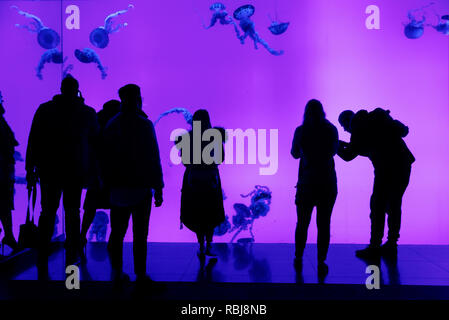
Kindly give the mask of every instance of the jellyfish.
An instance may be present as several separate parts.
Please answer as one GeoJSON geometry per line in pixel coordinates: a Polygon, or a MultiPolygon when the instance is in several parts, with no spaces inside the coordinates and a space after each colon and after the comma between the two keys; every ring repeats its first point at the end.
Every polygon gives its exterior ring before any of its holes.
{"type": "Polygon", "coordinates": [[[187,123],[187,124],[192,125],[192,122],[193,116],[187,109],[183,108],[173,108],[163,113],[162,113],[154,123],[155,126],[162,118],[174,113],[181,114],[182,114],[187,123]]]}
{"type": "Polygon", "coordinates": [[[279,22],[277,18],[274,20],[269,16],[270,21],[271,19],[271,24],[268,28],[272,34],[277,35],[283,34],[288,28],[288,27],[290,23],[288,22],[279,22]]]}
{"type": "Polygon", "coordinates": [[[135,7],[131,4],[129,4],[127,9],[115,12],[107,16],[104,22],[104,26],[97,27],[91,32],[89,37],[90,41],[95,47],[103,49],[107,47],[109,43],[109,34],[118,32],[129,24],[126,23],[114,25],[113,20],[118,16],[123,14],[135,7]]]}
{"type": "Polygon", "coordinates": [[[54,48],[46,51],[44,53],[41,57],[38,65],[36,69],[37,74],[36,74],[38,78],[42,80],[43,79],[42,72],[43,69],[46,63],[64,64],[66,62],[67,58],[66,56],[64,59],[62,52],[57,49],[58,48],[54,48]]]}
{"type": "Polygon", "coordinates": [[[88,64],[89,63],[96,63],[98,68],[101,72],[101,75],[102,79],[105,79],[107,75],[106,73],[106,69],[102,64],[98,55],[93,49],[88,48],[84,48],[83,50],[76,49],[75,52],[75,56],[80,62],[88,64]]]}
{"type": "Polygon", "coordinates": [[[449,15],[445,15],[441,17],[438,16],[439,20],[437,25],[433,26],[433,27],[436,31],[441,33],[445,35],[449,35],[449,15]]]}
{"type": "Polygon", "coordinates": [[[89,232],[89,241],[92,241],[95,236],[97,242],[104,242],[106,238],[107,228],[108,223],[109,225],[109,218],[107,214],[103,211],[98,211],[96,214],[89,232]]]}
{"type": "Polygon", "coordinates": [[[408,16],[409,22],[406,24],[404,24],[404,32],[405,36],[409,39],[417,39],[421,37],[423,35],[426,18],[424,14],[422,15],[421,20],[417,20],[413,13],[417,11],[421,11],[426,8],[433,5],[435,3],[431,3],[423,7],[417,9],[411,10],[408,12],[408,16]]]}
{"type": "Polygon", "coordinates": [[[282,50],[278,51],[271,48],[265,40],[263,40],[255,30],[255,23],[249,18],[255,13],[255,7],[251,5],[244,5],[235,10],[233,15],[235,19],[240,21],[239,24],[245,35],[238,37],[242,44],[244,44],[244,39],[248,36],[254,41],[254,45],[255,49],[258,49],[258,43],[262,44],[271,54],[278,56],[283,54],[282,50]]]}
{"type": "Polygon", "coordinates": [[[30,25],[25,25],[15,24],[16,27],[25,29],[33,33],[37,33],[37,40],[40,46],[45,49],[51,49],[55,48],[59,45],[60,41],[60,37],[58,33],[54,30],[45,26],[40,18],[32,14],[22,11],[16,6],[11,6],[12,9],[17,10],[18,14],[23,16],[31,20],[30,25]]]}
{"type": "Polygon", "coordinates": [[[238,38],[240,37],[240,32],[237,25],[234,20],[230,17],[229,17],[227,12],[225,10],[226,8],[224,4],[220,3],[215,3],[210,6],[210,9],[213,13],[210,24],[209,26],[205,26],[205,29],[208,29],[214,26],[218,20],[222,25],[228,25],[230,24],[234,26],[234,29],[238,38]]]}

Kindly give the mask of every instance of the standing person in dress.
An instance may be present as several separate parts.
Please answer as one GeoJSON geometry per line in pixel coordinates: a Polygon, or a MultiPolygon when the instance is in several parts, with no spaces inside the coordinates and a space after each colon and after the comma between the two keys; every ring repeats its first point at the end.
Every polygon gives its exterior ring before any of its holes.
{"type": "Polygon", "coordinates": [[[183,178],[181,201],[181,221],[187,228],[196,233],[197,238],[199,245],[199,257],[203,258],[207,255],[212,256],[216,255],[211,251],[214,229],[225,220],[221,182],[218,166],[224,159],[223,143],[225,139],[225,131],[221,128],[212,128],[208,110],[200,109],[193,114],[193,129],[183,136],[178,137],[177,146],[181,151],[182,161],[186,168],[183,178]],[[202,140],[206,132],[212,133],[215,139],[211,142],[202,140]],[[213,148],[210,148],[212,143],[213,148]]]}

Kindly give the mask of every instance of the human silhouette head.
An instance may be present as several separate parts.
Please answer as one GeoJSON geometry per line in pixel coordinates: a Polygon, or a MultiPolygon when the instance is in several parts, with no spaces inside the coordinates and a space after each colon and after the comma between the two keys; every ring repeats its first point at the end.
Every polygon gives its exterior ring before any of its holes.
{"type": "Polygon", "coordinates": [[[354,116],[354,112],[350,110],[344,110],[339,116],[338,120],[340,124],[344,129],[346,131],[350,133],[352,132],[351,123],[354,116]]]}
{"type": "Polygon", "coordinates": [[[79,89],[79,85],[78,81],[71,75],[69,74],[62,80],[61,84],[61,88],[60,88],[62,95],[69,97],[77,97],[78,95],[79,89]]]}
{"type": "Polygon", "coordinates": [[[120,101],[114,99],[108,101],[104,104],[102,109],[107,113],[110,114],[115,114],[119,112],[120,110],[120,101]]]}
{"type": "Polygon", "coordinates": [[[137,112],[142,107],[142,103],[141,92],[140,87],[134,84],[129,84],[120,88],[118,92],[121,101],[122,109],[123,112],[137,112]]]}
{"type": "Polygon", "coordinates": [[[304,124],[313,123],[317,123],[325,119],[325,114],[321,102],[315,99],[311,99],[313,100],[308,101],[305,108],[304,115],[304,121],[303,119],[304,124]]]}
{"type": "Polygon", "coordinates": [[[208,111],[204,109],[198,109],[194,114],[192,118],[192,121],[200,121],[201,123],[201,128],[203,131],[211,128],[212,127],[211,124],[210,117],[208,111]]]}

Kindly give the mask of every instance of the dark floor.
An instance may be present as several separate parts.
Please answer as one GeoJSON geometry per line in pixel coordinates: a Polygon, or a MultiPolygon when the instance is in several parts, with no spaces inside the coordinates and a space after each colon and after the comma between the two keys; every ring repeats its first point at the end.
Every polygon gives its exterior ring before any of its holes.
{"type": "MultiPolygon", "coordinates": [[[[220,243],[214,244],[214,250],[218,257],[218,262],[214,265],[210,264],[202,267],[197,256],[197,245],[192,243],[148,243],[148,273],[155,281],[174,282],[198,282],[251,283],[295,283],[318,284],[316,261],[316,245],[308,245],[305,252],[304,265],[302,275],[296,273],[292,263],[294,252],[294,244],[230,244],[220,243]]],[[[404,245],[399,247],[397,263],[382,260],[381,269],[381,284],[386,285],[410,285],[449,286],[449,246],[428,246],[404,245]]],[[[330,248],[327,262],[329,266],[329,274],[324,280],[324,284],[351,284],[364,285],[368,276],[366,269],[367,264],[354,256],[354,251],[364,245],[333,244],[330,248]]],[[[80,265],[81,281],[110,281],[111,271],[105,243],[89,243],[87,249],[87,263],[80,265]]],[[[57,281],[66,279],[65,271],[64,250],[55,250],[49,260],[49,279],[57,281]]],[[[12,280],[37,280],[37,269],[33,264],[28,267],[21,263],[22,270],[12,269],[7,277],[12,280]]],[[[124,243],[124,271],[133,278],[132,244],[124,243]]]]}

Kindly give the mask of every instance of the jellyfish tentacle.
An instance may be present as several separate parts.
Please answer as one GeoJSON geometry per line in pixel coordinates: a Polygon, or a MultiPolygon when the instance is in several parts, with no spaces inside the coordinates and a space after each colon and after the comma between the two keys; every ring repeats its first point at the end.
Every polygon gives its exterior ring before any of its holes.
{"type": "Polygon", "coordinates": [[[123,23],[119,24],[112,28],[109,32],[110,34],[118,32],[122,29],[123,29],[128,26],[128,23],[124,23],[122,24],[123,23]]]}
{"type": "Polygon", "coordinates": [[[45,27],[40,18],[34,15],[21,10],[16,6],[11,6],[11,8],[16,10],[18,14],[24,16],[25,18],[32,19],[32,20],[33,21],[29,22],[35,26],[37,30],[33,32],[38,32],[45,27]]]}
{"type": "Polygon", "coordinates": [[[130,4],[129,4],[127,9],[121,10],[111,14],[106,17],[104,23],[104,27],[109,33],[111,32],[114,18],[118,17],[120,15],[127,13],[130,9],[134,8],[134,5],[130,4]]]}

